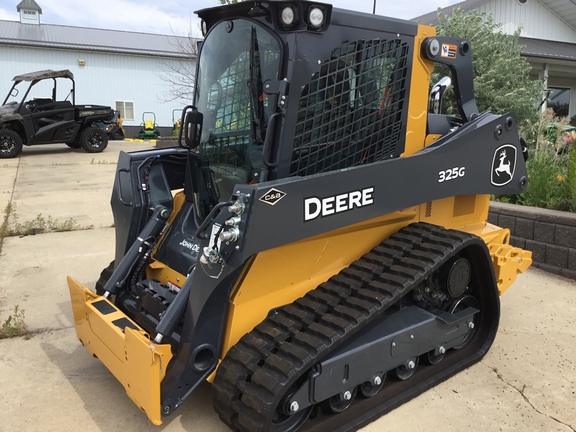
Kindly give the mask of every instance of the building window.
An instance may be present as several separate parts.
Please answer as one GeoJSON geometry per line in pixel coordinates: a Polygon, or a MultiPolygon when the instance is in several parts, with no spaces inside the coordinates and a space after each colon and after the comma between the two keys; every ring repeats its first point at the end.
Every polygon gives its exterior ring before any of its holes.
{"type": "Polygon", "coordinates": [[[117,111],[119,111],[124,120],[134,120],[134,106],[133,102],[123,101],[115,101],[115,106],[117,111]]]}
{"type": "Polygon", "coordinates": [[[24,15],[30,15],[29,19],[30,18],[36,18],[36,11],[32,10],[23,10],[24,15]]]}
{"type": "Polygon", "coordinates": [[[552,108],[556,116],[561,117],[565,117],[569,115],[570,94],[570,88],[548,88],[548,107],[552,108]]]}

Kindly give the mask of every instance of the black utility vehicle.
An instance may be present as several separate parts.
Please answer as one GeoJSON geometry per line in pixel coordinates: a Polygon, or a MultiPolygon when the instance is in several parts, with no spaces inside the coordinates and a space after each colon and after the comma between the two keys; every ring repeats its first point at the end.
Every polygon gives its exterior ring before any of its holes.
{"type": "Polygon", "coordinates": [[[0,158],[11,158],[20,155],[23,145],[63,143],[73,148],[83,148],[86,152],[95,153],[103,151],[108,145],[107,133],[96,124],[113,118],[113,111],[110,107],[97,105],[75,105],[75,83],[73,74],[68,70],[55,71],[45,70],[17,76],[13,78],[14,83],[0,109],[0,158]],[[27,89],[23,83],[30,83],[27,89]],[[23,96],[19,96],[23,91],[23,96]]]}

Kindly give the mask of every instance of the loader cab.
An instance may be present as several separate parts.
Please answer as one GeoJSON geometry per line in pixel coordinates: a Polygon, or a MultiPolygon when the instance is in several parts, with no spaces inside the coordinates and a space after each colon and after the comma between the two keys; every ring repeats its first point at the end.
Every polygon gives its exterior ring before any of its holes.
{"type": "Polygon", "coordinates": [[[404,150],[401,138],[406,131],[411,56],[418,27],[416,23],[391,20],[388,28],[382,29],[380,20],[367,21],[365,17],[338,10],[327,4],[303,1],[275,1],[266,3],[246,2],[198,11],[205,35],[199,56],[195,87],[194,105],[203,116],[202,131],[197,152],[208,160],[221,202],[229,199],[235,185],[317,174],[398,157],[404,150]]]}

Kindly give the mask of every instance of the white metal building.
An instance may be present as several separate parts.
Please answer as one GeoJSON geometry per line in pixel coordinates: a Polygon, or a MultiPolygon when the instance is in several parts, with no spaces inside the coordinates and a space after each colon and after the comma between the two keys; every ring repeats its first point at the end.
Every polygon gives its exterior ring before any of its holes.
{"type": "MultiPolygon", "coordinates": [[[[524,55],[533,67],[532,78],[544,80],[549,90],[548,103],[558,113],[571,116],[576,115],[576,0],[468,0],[442,10],[443,15],[450,15],[457,6],[463,10],[475,9],[483,13],[491,13],[495,23],[501,24],[503,32],[512,33],[521,27],[520,43],[526,47],[524,55]]],[[[436,11],[415,19],[422,23],[434,25],[438,23],[436,11]]]]}
{"type": "MultiPolygon", "coordinates": [[[[138,132],[144,112],[154,112],[163,134],[171,128],[174,110],[180,110],[189,100],[166,102],[169,86],[161,77],[166,75],[171,67],[179,69],[182,62],[194,63],[195,59],[182,52],[181,46],[189,44],[184,38],[173,36],[45,24],[39,22],[42,10],[34,0],[23,0],[17,6],[21,21],[0,21],[0,99],[4,97],[10,87],[12,76],[43,69],[69,69],[74,73],[77,85],[76,100],[80,105],[86,103],[108,105],[120,110],[124,115],[128,136],[133,136],[138,132]]],[[[545,81],[550,91],[549,100],[554,107],[566,111],[570,118],[576,114],[576,0],[467,0],[442,10],[448,16],[457,6],[466,11],[473,9],[492,14],[495,22],[501,24],[504,31],[512,32],[521,27],[521,43],[527,47],[524,54],[533,67],[533,77],[545,81]]],[[[437,11],[415,18],[423,24],[437,24],[437,11]]]]}
{"type": "Polygon", "coordinates": [[[180,68],[183,62],[192,64],[194,60],[180,48],[188,42],[182,37],[111,30],[42,24],[39,19],[42,10],[34,0],[23,0],[16,6],[20,16],[20,21],[0,20],[0,99],[4,99],[12,84],[12,78],[17,75],[40,70],[51,69],[55,70],[68,69],[73,72],[76,83],[76,103],[108,105],[122,112],[127,136],[136,136],[142,122],[143,112],[153,112],[163,135],[171,130],[174,110],[180,110],[192,101],[181,100],[172,102],[165,102],[168,97],[169,86],[162,76],[169,73],[169,68],[180,68]]]}

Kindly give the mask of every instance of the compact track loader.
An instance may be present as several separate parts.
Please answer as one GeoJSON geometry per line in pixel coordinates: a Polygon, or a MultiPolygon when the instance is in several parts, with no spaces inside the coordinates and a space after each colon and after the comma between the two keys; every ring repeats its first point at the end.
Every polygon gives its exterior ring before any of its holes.
{"type": "Polygon", "coordinates": [[[477,112],[472,83],[472,49],[466,40],[436,36],[433,28],[410,22],[336,9],[327,4],[296,0],[241,3],[198,11],[205,35],[198,61],[194,104],[183,109],[179,147],[120,154],[111,202],[116,228],[116,255],[92,291],[68,278],[78,338],[120,381],[135,404],[157,425],[168,418],[204,380],[212,383],[214,408],[230,429],[242,431],[354,430],[483,358],[494,340],[499,320],[499,297],[531,263],[531,253],[509,245],[510,231],[487,223],[489,194],[520,194],[527,185],[524,151],[513,116],[477,112]],[[440,109],[443,93],[451,84],[447,77],[429,91],[430,74],[436,63],[450,67],[458,116],[443,115],[440,109]]]}

